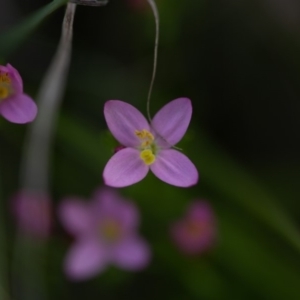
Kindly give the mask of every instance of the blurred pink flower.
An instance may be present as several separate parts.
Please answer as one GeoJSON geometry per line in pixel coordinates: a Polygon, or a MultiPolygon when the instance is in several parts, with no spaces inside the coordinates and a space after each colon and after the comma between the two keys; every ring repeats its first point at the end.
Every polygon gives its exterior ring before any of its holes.
{"type": "Polygon", "coordinates": [[[30,191],[19,191],[12,199],[12,210],[18,225],[20,231],[29,236],[36,238],[45,238],[49,237],[51,231],[52,225],[52,213],[51,204],[50,200],[47,195],[43,195],[39,193],[30,191]]]}
{"type": "Polygon", "coordinates": [[[187,254],[200,254],[205,251],[210,249],[215,243],[216,239],[216,226],[215,217],[213,212],[209,204],[202,201],[198,201],[193,203],[189,206],[185,215],[182,219],[173,224],[171,228],[171,235],[175,244],[177,245],[180,250],[187,254]]]}
{"type": "Polygon", "coordinates": [[[139,11],[146,9],[147,7],[148,6],[149,6],[150,9],[150,7],[148,3],[147,4],[147,0],[127,0],[128,5],[133,9],[139,11]]]}
{"type": "Polygon", "coordinates": [[[185,133],[191,120],[192,110],[191,101],[187,98],[179,98],[172,101],[167,104],[157,112],[150,124],[142,114],[133,106],[125,102],[117,100],[110,100],[105,103],[104,112],[105,118],[109,129],[113,135],[125,148],[116,152],[107,163],[104,169],[103,175],[104,181],[107,185],[114,187],[124,187],[141,181],[147,174],[150,169],[160,180],[169,184],[181,187],[188,187],[197,183],[198,179],[198,171],[194,165],[183,153],[171,148],[181,140],[185,133]]]}
{"type": "Polygon", "coordinates": [[[91,201],[87,203],[76,198],[64,199],[59,208],[59,218],[67,231],[75,236],[76,241],[69,251],[65,259],[64,265],[64,269],[67,276],[72,279],[77,280],[87,279],[103,271],[109,264],[113,264],[123,269],[135,271],[146,267],[150,259],[150,251],[147,243],[136,232],[139,225],[139,214],[133,203],[126,201],[114,191],[107,188],[97,190],[91,201]]]}
{"type": "Polygon", "coordinates": [[[22,79],[18,71],[9,64],[5,66],[0,66],[0,113],[4,118],[13,123],[17,123],[21,124],[30,122],[34,120],[37,114],[37,107],[34,101],[30,97],[23,93],[23,84],[22,79]]]}

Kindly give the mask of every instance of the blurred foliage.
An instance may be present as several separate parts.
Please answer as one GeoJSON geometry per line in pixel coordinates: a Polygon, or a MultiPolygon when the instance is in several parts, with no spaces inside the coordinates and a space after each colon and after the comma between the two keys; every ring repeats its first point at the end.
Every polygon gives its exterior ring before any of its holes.
{"type": "MultiPolygon", "coordinates": [[[[62,273],[62,262],[70,241],[58,224],[49,243],[47,261],[48,299],[74,299],[103,297],[107,299],[165,299],[299,299],[300,265],[299,261],[300,239],[297,220],[299,216],[299,195],[298,186],[300,171],[298,130],[299,126],[299,81],[300,77],[299,58],[299,29],[289,26],[276,14],[270,1],[187,1],[157,0],[161,18],[161,39],[159,51],[158,72],[151,108],[153,113],[170,100],[184,95],[192,99],[194,109],[192,123],[188,132],[179,145],[198,167],[201,177],[198,185],[189,189],[182,189],[167,185],[150,174],[141,183],[119,190],[122,194],[136,201],[141,213],[141,232],[148,239],[153,251],[152,265],[141,273],[129,273],[112,268],[90,281],[79,283],[69,282],[62,273]],[[169,237],[169,225],[182,215],[189,202],[198,198],[206,198],[211,204],[218,218],[219,242],[211,252],[198,257],[186,257],[176,249],[169,237]]],[[[102,112],[104,102],[109,99],[119,99],[129,102],[145,112],[146,96],[151,73],[154,26],[153,16],[147,8],[132,10],[126,1],[111,1],[107,7],[100,8],[78,7],[75,21],[73,55],[67,93],[57,126],[56,142],[52,157],[52,196],[56,205],[64,196],[77,195],[88,198],[96,187],[102,184],[101,173],[116,144],[107,130],[102,112]]],[[[37,29],[43,19],[66,2],[57,0],[41,7],[11,29],[0,35],[0,59],[18,67],[24,79],[26,92],[34,96],[59,39],[62,16],[60,10],[41,28],[37,29]],[[34,29],[39,31],[30,36],[34,29]]],[[[1,200],[2,218],[1,229],[7,228],[7,234],[1,232],[1,245],[5,245],[12,253],[13,221],[9,215],[9,196],[18,189],[19,160],[23,147],[24,127],[8,123],[0,119],[0,170],[2,182],[1,200]]],[[[38,1],[33,0],[25,2],[14,0],[14,5],[27,13],[38,1]]]]}

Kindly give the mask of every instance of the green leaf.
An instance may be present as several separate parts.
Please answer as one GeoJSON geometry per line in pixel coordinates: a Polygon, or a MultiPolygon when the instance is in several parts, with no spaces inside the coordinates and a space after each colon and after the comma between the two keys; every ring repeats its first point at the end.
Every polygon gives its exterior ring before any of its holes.
{"type": "Polygon", "coordinates": [[[22,42],[37,28],[46,17],[62,6],[68,2],[68,0],[54,0],[34,13],[19,24],[14,27],[6,32],[1,34],[0,39],[0,56],[2,59],[5,58],[18,47],[19,47],[22,42]]]}

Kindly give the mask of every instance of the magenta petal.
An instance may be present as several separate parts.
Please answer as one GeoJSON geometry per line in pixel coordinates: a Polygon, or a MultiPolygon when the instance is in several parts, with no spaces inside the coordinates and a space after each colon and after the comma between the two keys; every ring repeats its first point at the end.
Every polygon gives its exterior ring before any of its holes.
{"type": "Polygon", "coordinates": [[[94,226],[93,220],[91,217],[92,212],[86,203],[77,199],[66,199],[62,201],[59,207],[58,214],[60,220],[65,229],[70,233],[76,235],[87,235],[92,234],[94,229],[93,224],[94,226]]]}
{"type": "Polygon", "coordinates": [[[1,66],[0,64],[0,73],[7,73],[10,79],[11,79],[11,83],[13,87],[14,92],[17,94],[19,94],[23,92],[23,82],[21,77],[18,71],[13,67],[9,64],[5,65],[7,66],[1,66]]]}
{"type": "Polygon", "coordinates": [[[214,214],[211,207],[208,202],[202,201],[196,201],[192,203],[191,203],[187,211],[187,215],[189,219],[196,220],[200,220],[203,222],[214,222],[215,219],[214,214]]]}
{"type": "Polygon", "coordinates": [[[37,107],[34,101],[28,96],[24,94],[20,94],[3,100],[0,104],[0,114],[9,121],[13,123],[16,123],[21,124],[30,122],[34,120],[37,114],[37,107]]]}
{"type": "Polygon", "coordinates": [[[117,193],[115,189],[107,188],[101,188],[94,193],[93,200],[92,208],[94,212],[98,214],[99,218],[103,220],[108,217],[117,221],[120,225],[124,231],[129,232],[136,229],[139,224],[139,213],[136,207],[132,202],[128,201],[124,201],[124,198],[117,193]]]}
{"type": "Polygon", "coordinates": [[[45,238],[49,237],[51,231],[53,219],[52,214],[51,200],[49,199],[48,195],[25,190],[22,190],[15,195],[12,199],[12,209],[18,223],[19,229],[23,232],[31,236],[39,238],[45,238]]]}
{"type": "Polygon", "coordinates": [[[136,237],[131,237],[124,240],[113,249],[111,254],[113,258],[111,258],[113,263],[121,268],[129,270],[139,270],[147,266],[150,260],[150,250],[147,243],[140,238],[136,237]]]}
{"type": "Polygon", "coordinates": [[[105,118],[109,129],[116,139],[123,145],[129,147],[136,147],[139,145],[140,141],[135,134],[136,130],[140,131],[144,129],[149,130],[149,125],[145,117],[136,108],[129,104],[125,102],[117,100],[110,100],[105,103],[104,112],[105,118]]]}
{"type": "Polygon", "coordinates": [[[191,101],[187,98],[179,98],[170,102],[157,112],[152,121],[151,126],[157,134],[161,136],[169,143],[169,147],[179,142],[184,135],[187,129],[191,119],[192,112],[192,108],[191,101]]]}
{"type": "Polygon", "coordinates": [[[7,63],[6,67],[10,77],[12,80],[12,82],[15,92],[20,93],[24,92],[23,91],[23,82],[21,77],[19,73],[12,65],[8,64],[7,63]]]}
{"type": "Polygon", "coordinates": [[[139,155],[140,155],[138,150],[131,148],[127,148],[120,151],[113,155],[106,165],[104,169],[103,176],[105,184],[109,186],[116,187],[123,187],[131,185],[140,181],[145,177],[148,172],[149,168],[142,160],[139,155]]]}
{"type": "Polygon", "coordinates": [[[188,187],[193,185],[197,183],[198,179],[198,171],[194,165],[185,155],[180,152],[176,150],[171,149],[162,150],[157,156],[155,163],[150,166],[150,168],[155,175],[160,179],[165,182],[175,186],[184,187],[188,187]]]}
{"type": "Polygon", "coordinates": [[[82,240],[77,242],[72,246],[67,255],[65,259],[64,265],[64,269],[67,276],[71,279],[77,280],[81,280],[89,278],[93,276],[102,271],[106,266],[108,261],[107,254],[105,248],[101,245],[97,239],[91,239],[89,240],[82,240]]]}

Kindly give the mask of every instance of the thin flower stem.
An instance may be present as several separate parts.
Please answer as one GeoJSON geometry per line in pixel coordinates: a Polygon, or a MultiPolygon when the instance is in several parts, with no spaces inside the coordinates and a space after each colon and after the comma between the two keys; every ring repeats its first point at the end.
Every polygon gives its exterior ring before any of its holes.
{"type": "Polygon", "coordinates": [[[155,20],[156,31],[155,36],[154,54],[153,67],[152,77],[151,80],[149,90],[147,98],[147,115],[150,123],[151,123],[150,104],[150,102],[153,86],[156,74],[157,66],[158,53],[159,37],[159,15],[158,10],[156,4],[154,0],[147,0],[153,12],[155,20]]]}
{"type": "Polygon", "coordinates": [[[74,3],[78,5],[92,6],[96,7],[94,6],[106,6],[104,5],[108,4],[109,0],[69,0],[69,2],[74,3]]]}
{"type": "MultiPolygon", "coordinates": [[[[27,148],[24,152],[21,168],[20,181],[21,189],[34,191],[45,195],[49,194],[49,158],[52,146],[55,124],[64,91],[71,58],[71,47],[73,31],[73,24],[76,7],[75,3],[68,3],[66,9],[62,27],[62,35],[55,55],[41,85],[37,98],[39,109],[38,116],[29,129],[28,135],[25,140],[27,148]]],[[[47,250],[45,242],[41,241],[40,243],[34,242],[23,236],[19,229],[14,244],[14,249],[12,265],[12,279],[14,298],[17,299],[27,300],[38,299],[43,300],[47,298],[45,278],[43,267],[47,250]]]]}
{"type": "MultiPolygon", "coordinates": [[[[157,67],[158,54],[159,36],[159,25],[160,23],[158,10],[156,4],[154,0],[147,0],[153,12],[155,20],[155,24],[156,28],[155,37],[154,52],[153,69],[152,76],[148,93],[147,100],[147,108],[146,106],[148,121],[149,119],[149,123],[151,123],[152,119],[151,120],[150,105],[151,96],[155,79],[156,75],[157,67]]],[[[168,143],[171,147],[180,151],[182,150],[182,149],[172,145],[167,142],[166,139],[160,136],[164,141],[168,143]]]]}
{"type": "Polygon", "coordinates": [[[77,4],[69,3],[66,10],[62,30],[62,35],[55,55],[41,85],[37,98],[39,106],[39,112],[35,122],[33,122],[27,137],[27,152],[25,152],[21,173],[21,184],[24,189],[32,189],[43,192],[48,192],[49,178],[49,159],[55,125],[56,120],[64,91],[71,58],[71,47],[73,31],[73,23],[76,6],[77,4]]]}
{"type": "MultiPolygon", "coordinates": [[[[1,201],[0,210],[0,299],[2,300],[9,300],[8,287],[8,281],[7,279],[8,275],[7,250],[7,230],[5,222],[5,215],[4,204],[3,206],[4,201],[1,201]]],[[[2,198],[2,194],[1,193],[0,200],[4,200],[2,198]]]]}

